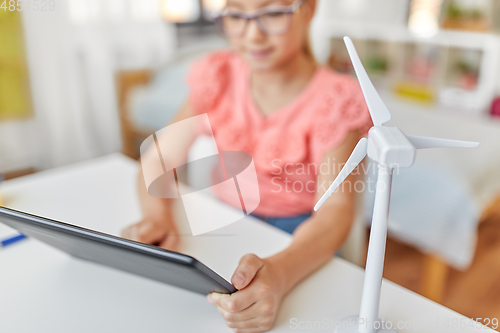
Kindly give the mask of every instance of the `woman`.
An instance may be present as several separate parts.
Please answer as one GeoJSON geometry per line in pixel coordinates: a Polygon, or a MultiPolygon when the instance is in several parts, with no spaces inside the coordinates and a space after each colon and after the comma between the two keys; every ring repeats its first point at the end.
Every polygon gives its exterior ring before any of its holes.
{"type": "MultiPolygon", "coordinates": [[[[284,296],[304,278],[326,263],[340,247],[348,235],[353,220],[355,200],[351,185],[335,192],[319,211],[312,213],[312,207],[329,186],[355,146],[360,136],[372,124],[358,84],[354,78],[334,72],[317,64],[311,52],[308,37],[309,26],[316,8],[316,0],[228,0],[227,7],[217,21],[230,41],[233,50],[214,53],[199,61],[193,67],[188,78],[192,94],[172,122],[178,121],[207,112],[219,150],[236,150],[250,152],[255,162],[259,184],[261,201],[254,215],[292,234],[294,239],[287,249],[270,257],[260,258],[253,254],[246,254],[241,260],[230,281],[239,291],[229,296],[213,293],[207,296],[207,301],[216,306],[234,332],[263,332],[272,328],[284,296]]],[[[144,243],[157,244],[171,250],[177,249],[179,242],[176,225],[172,218],[169,200],[155,198],[149,195],[140,175],[139,189],[143,220],[123,231],[124,236],[144,243]]],[[[170,145],[172,150],[167,159],[180,159],[186,152],[197,134],[186,134],[174,144],[163,141],[162,145],[170,145]]],[[[352,184],[354,175],[346,180],[352,184]]]]}

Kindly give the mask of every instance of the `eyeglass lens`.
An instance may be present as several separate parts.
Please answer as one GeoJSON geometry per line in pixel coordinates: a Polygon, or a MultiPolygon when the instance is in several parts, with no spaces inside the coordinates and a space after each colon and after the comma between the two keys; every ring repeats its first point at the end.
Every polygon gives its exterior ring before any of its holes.
{"type": "MultiPolygon", "coordinates": [[[[265,34],[277,34],[284,33],[289,28],[291,17],[290,13],[286,13],[278,11],[270,11],[260,15],[256,18],[259,26],[265,34]]],[[[247,24],[248,20],[244,15],[237,13],[228,13],[222,17],[222,23],[224,31],[229,35],[236,36],[243,34],[247,24]]]]}

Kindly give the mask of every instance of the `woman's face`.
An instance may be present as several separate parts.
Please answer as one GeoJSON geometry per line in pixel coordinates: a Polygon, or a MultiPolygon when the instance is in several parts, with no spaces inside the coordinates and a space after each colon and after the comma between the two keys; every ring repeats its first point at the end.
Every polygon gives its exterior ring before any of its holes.
{"type": "MultiPolygon", "coordinates": [[[[237,37],[228,35],[228,38],[235,51],[239,53],[254,70],[270,70],[278,68],[295,57],[304,50],[309,24],[313,16],[315,0],[308,0],[301,7],[290,16],[290,23],[288,31],[278,34],[267,34],[263,32],[255,20],[249,21],[243,34],[237,37]]],[[[291,0],[228,0],[227,7],[229,12],[244,12],[247,14],[253,14],[258,10],[264,8],[269,9],[291,5],[295,1],[291,0]]],[[[271,16],[270,20],[274,20],[271,16]]]]}

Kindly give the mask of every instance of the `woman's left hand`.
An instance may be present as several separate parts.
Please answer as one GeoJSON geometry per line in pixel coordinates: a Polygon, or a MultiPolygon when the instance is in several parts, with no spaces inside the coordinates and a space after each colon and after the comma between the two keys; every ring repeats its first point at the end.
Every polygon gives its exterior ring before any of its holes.
{"type": "Polygon", "coordinates": [[[247,254],[240,260],[239,264],[232,277],[231,282],[239,290],[231,295],[215,293],[211,293],[207,297],[208,302],[217,306],[219,311],[225,319],[228,326],[233,329],[235,333],[252,333],[265,332],[271,329],[274,324],[281,302],[285,294],[285,287],[284,278],[277,266],[268,259],[262,259],[253,254],[247,254]]]}

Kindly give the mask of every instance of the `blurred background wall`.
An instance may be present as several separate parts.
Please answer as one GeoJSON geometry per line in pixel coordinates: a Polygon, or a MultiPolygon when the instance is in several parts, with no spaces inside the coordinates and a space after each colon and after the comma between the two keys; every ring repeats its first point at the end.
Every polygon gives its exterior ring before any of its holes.
{"type": "MultiPolygon", "coordinates": [[[[173,26],[161,19],[157,0],[57,0],[42,8],[39,3],[32,2],[30,7],[18,12],[24,37],[20,44],[24,46],[29,74],[32,106],[31,116],[19,117],[5,116],[0,125],[0,170],[7,170],[32,167],[43,169],[121,150],[121,146],[114,75],[118,70],[140,68],[153,68],[160,65],[175,50],[176,38],[173,26]]],[[[10,36],[13,31],[6,29],[1,32],[10,36]]]]}
{"type": "MultiPolygon", "coordinates": [[[[27,1],[21,10],[0,9],[2,29],[0,44],[6,45],[16,39],[17,51],[10,45],[11,54],[1,56],[3,68],[14,68],[12,59],[20,64],[26,83],[17,93],[18,97],[25,94],[23,112],[4,111],[0,118],[0,171],[28,168],[44,169],[120,150],[124,146],[123,127],[116,76],[128,71],[146,70],[153,74],[170,65],[182,55],[190,54],[193,60],[197,53],[226,45],[210,22],[212,15],[224,5],[224,0],[60,0],[46,2],[44,8],[36,1],[27,1]]],[[[500,90],[500,73],[498,45],[498,0],[321,0],[311,32],[314,50],[318,59],[340,71],[350,71],[340,39],[345,33],[351,36],[370,65],[371,74],[379,88],[388,92],[388,99],[395,97],[396,103],[403,98],[403,104],[431,111],[452,110],[468,104],[466,113],[484,116],[491,113],[492,102],[500,90]]],[[[148,95],[134,88],[126,105],[133,104],[132,114],[141,113],[141,96],[148,95]]],[[[165,116],[141,116],[148,123],[168,120],[169,111],[165,116]]],[[[3,87],[13,85],[12,74],[3,73],[3,87]]],[[[163,99],[179,97],[181,93],[169,95],[167,90],[163,99]]]]}

